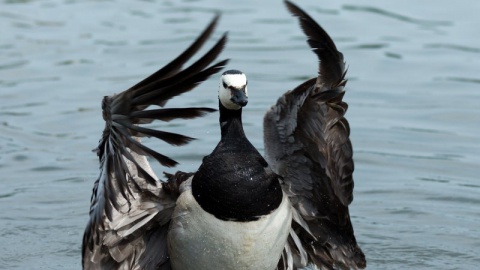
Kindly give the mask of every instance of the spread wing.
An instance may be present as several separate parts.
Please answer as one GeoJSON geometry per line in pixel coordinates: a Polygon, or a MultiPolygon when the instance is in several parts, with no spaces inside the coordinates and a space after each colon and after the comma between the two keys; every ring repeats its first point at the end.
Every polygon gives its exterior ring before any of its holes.
{"type": "Polygon", "coordinates": [[[294,221],[289,240],[279,265],[280,269],[298,269],[310,263],[322,269],[357,269],[366,267],[365,256],[357,244],[350,219],[348,207],[354,198],[352,194],[354,184],[352,176],[354,165],[352,158],[352,147],[349,137],[349,125],[344,116],[348,105],[343,101],[346,72],[342,53],[338,52],[334,43],[328,35],[313,19],[297,6],[286,1],[287,8],[294,16],[298,17],[302,30],[308,36],[307,42],[320,60],[318,76],[307,81],[280,97],[277,102],[265,115],[264,122],[265,155],[273,170],[283,178],[285,191],[289,196],[294,208],[294,221]]]}
{"type": "Polygon", "coordinates": [[[167,184],[159,182],[148,162],[147,157],[153,158],[166,167],[176,166],[177,162],[141,144],[140,137],[155,137],[169,144],[178,146],[186,144],[193,139],[183,135],[143,127],[140,125],[150,123],[155,120],[168,121],[179,118],[188,119],[202,116],[216,110],[208,108],[163,108],[169,99],[191,90],[210,76],[220,71],[226,65],[227,60],[212,64],[223,48],[226,42],[226,34],[207,52],[198,60],[186,68],[181,68],[201,47],[212,33],[218,20],[217,15],[190,47],[168,64],[147,78],[122,93],[104,98],[102,103],[103,115],[106,125],[97,149],[100,163],[100,174],[94,185],[91,201],[90,216],[84,235],[82,249],[82,264],[85,269],[170,269],[166,240],[167,229],[178,193],[173,190],[186,174],[167,175],[171,181],[167,184]],[[146,109],[152,105],[156,105],[161,108],[146,109]]]}

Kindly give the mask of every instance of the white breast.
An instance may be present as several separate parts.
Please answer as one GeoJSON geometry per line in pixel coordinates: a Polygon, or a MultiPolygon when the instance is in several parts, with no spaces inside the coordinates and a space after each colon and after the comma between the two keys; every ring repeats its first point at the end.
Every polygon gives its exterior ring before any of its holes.
{"type": "Polygon", "coordinates": [[[182,193],[177,201],[177,205],[174,211],[168,235],[169,253],[173,270],[195,269],[200,270],[213,270],[220,269],[224,270],[259,269],[275,269],[279,260],[290,230],[292,216],[290,204],[288,198],[284,195],[282,202],[278,208],[270,214],[262,217],[258,221],[246,222],[223,221],[204,211],[198,204],[192,194],[190,188],[182,193]]]}

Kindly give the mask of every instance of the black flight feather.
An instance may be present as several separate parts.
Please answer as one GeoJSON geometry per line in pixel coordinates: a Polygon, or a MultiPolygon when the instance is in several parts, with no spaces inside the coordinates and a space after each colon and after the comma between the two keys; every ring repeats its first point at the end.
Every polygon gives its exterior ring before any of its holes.
{"type": "Polygon", "coordinates": [[[312,264],[321,269],[357,269],[366,267],[365,256],[356,242],[349,214],[348,206],[353,199],[353,171],[352,146],[349,138],[350,130],[348,123],[344,116],[348,107],[343,100],[346,71],[342,53],[338,51],[333,41],[322,27],[300,8],[288,1],[284,1],[288,10],[297,18],[310,46],[320,62],[317,77],[304,82],[293,90],[286,92],[266,114],[264,120],[264,132],[265,154],[273,170],[283,178],[284,190],[288,195],[295,210],[298,214],[292,226],[292,231],[285,251],[287,256],[283,256],[284,262],[279,262],[279,270],[293,264],[294,270],[312,264]]]}
{"type": "Polygon", "coordinates": [[[146,110],[150,105],[164,106],[168,100],[191,90],[227,65],[228,59],[213,63],[223,49],[227,40],[225,33],[212,47],[196,61],[184,69],[182,67],[205,43],[211,35],[218,21],[218,14],[190,46],[176,58],[162,68],[127,90],[118,94],[102,99],[102,110],[105,127],[102,137],[96,150],[99,157],[100,167],[100,174],[93,188],[90,211],[90,218],[85,231],[82,248],[83,259],[82,264],[85,269],[129,268],[133,265],[159,266],[163,269],[169,265],[166,246],[152,243],[141,235],[155,235],[155,239],[164,237],[173,208],[175,200],[163,190],[150,167],[146,157],[152,157],[164,166],[171,167],[177,164],[175,160],[147,147],[140,142],[140,137],[154,137],[173,145],[184,145],[194,139],[180,134],[146,128],[138,125],[150,123],[154,120],[169,121],[176,119],[189,119],[199,117],[217,110],[200,107],[146,110]],[[157,250],[145,251],[146,246],[155,246],[157,250]],[[158,235],[152,232],[154,228],[158,229],[158,235]]]}

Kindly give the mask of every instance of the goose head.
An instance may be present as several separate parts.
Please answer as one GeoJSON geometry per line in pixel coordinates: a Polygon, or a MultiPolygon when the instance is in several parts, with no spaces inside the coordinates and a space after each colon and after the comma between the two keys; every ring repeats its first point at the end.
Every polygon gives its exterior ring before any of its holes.
{"type": "Polygon", "coordinates": [[[230,110],[238,110],[247,105],[248,101],[247,80],[246,75],[242,72],[238,70],[228,70],[223,73],[220,80],[219,91],[218,95],[221,103],[224,107],[230,110]]]}

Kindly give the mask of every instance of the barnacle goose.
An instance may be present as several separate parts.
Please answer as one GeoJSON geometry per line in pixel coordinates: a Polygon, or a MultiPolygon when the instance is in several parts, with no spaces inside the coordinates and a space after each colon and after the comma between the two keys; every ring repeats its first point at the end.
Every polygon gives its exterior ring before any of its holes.
{"type": "Polygon", "coordinates": [[[348,208],[353,199],[353,164],[348,122],[344,117],[348,105],[343,101],[346,71],[343,57],[328,34],[305,12],[289,1],[285,1],[288,10],[297,18],[310,46],[320,61],[318,75],[282,95],[264,116],[264,134],[265,158],[254,148],[245,135],[242,124],[242,108],[248,104],[247,78],[243,72],[230,69],[221,75],[219,87],[219,103],[221,138],[212,153],[204,158],[198,170],[191,173],[178,171],[174,174],[165,173],[166,180],[161,181],[151,169],[147,156],[155,159],[165,167],[176,166],[176,161],[142,144],[141,137],[154,137],[176,146],[187,144],[193,138],[182,135],[140,126],[155,120],[166,121],[199,117],[216,110],[202,107],[176,108],[163,108],[169,99],[192,90],[200,83],[223,68],[229,60],[214,62],[226,44],[226,34],[222,36],[212,48],[187,68],[182,67],[200,48],[213,32],[218,20],[217,15],[191,46],[167,65],[126,91],[103,99],[102,106],[106,126],[97,149],[100,165],[100,174],[94,185],[90,210],[90,219],[85,230],[82,248],[82,264],[84,269],[301,269],[308,266],[320,269],[357,269],[366,267],[366,259],[355,238],[348,208]],[[150,109],[153,104],[161,108],[150,109]]]}

